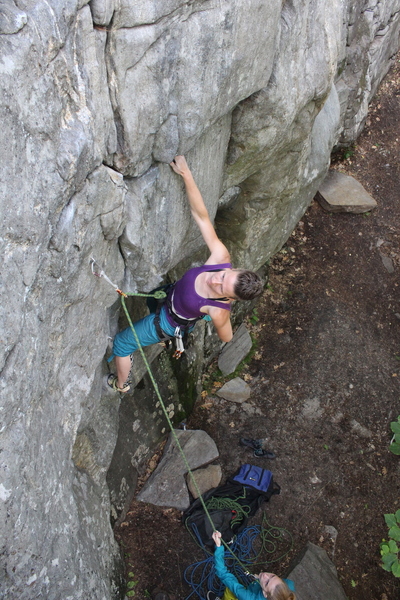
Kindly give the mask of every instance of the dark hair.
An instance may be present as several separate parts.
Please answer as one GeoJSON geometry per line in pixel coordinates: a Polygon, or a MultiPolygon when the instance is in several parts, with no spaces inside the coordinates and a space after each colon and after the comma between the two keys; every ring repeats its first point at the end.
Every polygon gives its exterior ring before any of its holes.
{"type": "Polygon", "coordinates": [[[284,581],[276,585],[272,593],[268,594],[267,599],[270,600],[296,600],[296,595],[292,592],[284,581]]]}
{"type": "Polygon", "coordinates": [[[252,271],[246,270],[240,270],[235,282],[234,287],[234,292],[237,299],[242,300],[251,300],[261,295],[263,291],[263,283],[261,279],[258,274],[252,271]]]}

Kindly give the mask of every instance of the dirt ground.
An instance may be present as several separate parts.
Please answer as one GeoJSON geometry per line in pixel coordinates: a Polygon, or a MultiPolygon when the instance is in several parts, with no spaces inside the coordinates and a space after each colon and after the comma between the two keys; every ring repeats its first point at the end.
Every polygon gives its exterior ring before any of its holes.
{"type": "MultiPolygon", "coordinates": [[[[281,252],[270,263],[268,288],[248,324],[257,340],[256,353],[240,375],[251,385],[251,404],[262,413],[251,417],[232,404],[217,398],[214,392],[223,380],[211,374],[203,383],[209,392],[197,405],[188,423],[189,428],[204,428],[217,443],[224,477],[233,474],[239,465],[248,461],[271,469],[282,493],[273,497],[264,509],[270,524],[287,529],[293,537],[293,547],[284,559],[269,569],[282,575],[290,560],[310,541],[325,548],[338,570],[338,575],[349,600],[397,600],[400,596],[400,581],[380,567],[379,544],[388,532],[382,515],[399,510],[400,458],[389,452],[390,424],[400,413],[400,305],[399,301],[400,239],[400,166],[399,153],[400,127],[400,59],[399,55],[371,106],[367,124],[356,145],[333,158],[332,167],[355,176],[379,204],[371,213],[360,215],[326,213],[315,200],[281,252]],[[275,461],[253,457],[251,451],[238,445],[240,437],[265,439],[265,447],[277,453],[275,461]]],[[[159,508],[134,501],[125,521],[114,532],[126,556],[128,578],[135,582],[136,599],[151,598],[158,589],[166,590],[173,600],[184,600],[192,591],[182,579],[184,568],[204,556],[181,524],[179,511],[159,508]]]]}

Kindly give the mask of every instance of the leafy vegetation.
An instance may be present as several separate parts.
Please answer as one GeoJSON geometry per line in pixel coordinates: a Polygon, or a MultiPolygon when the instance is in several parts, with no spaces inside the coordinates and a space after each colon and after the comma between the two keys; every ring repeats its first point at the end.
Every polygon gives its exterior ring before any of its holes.
{"type": "MultiPolygon", "coordinates": [[[[400,509],[393,514],[384,514],[385,521],[388,527],[388,540],[383,540],[380,547],[382,562],[381,566],[385,570],[392,573],[396,577],[400,577],[400,566],[399,555],[400,549],[398,545],[400,541],[400,509]]],[[[389,448],[392,453],[396,455],[400,455],[400,416],[398,416],[397,421],[391,422],[391,429],[394,435],[393,436],[389,448]]]]}
{"type": "Polygon", "coordinates": [[[138,583],[138,582],[139,581],[135,580],[135,576],[133,572],[129,572],[128,575],[127,590],[126,595],[129,599],[130,598],[134,597],[136,593],[134,589],[138,583]]]}
{"type": "Polygon", "coordinates": [[[258,323],[260,316],[259,318],[258,310],[255,308],[254,308],[250,317],[249,318],[250,321],[252,325],[256,325],[258,323]]]}
{"type": "Polygon", "coordinates": [[[389,448],[392,453],[396,455],[400,455],[400,416],[398,416],[397,421],[395,421],[391,422],[391,429],[393,433],[394,434],[390,444],[389,448]]]}
{"type": "Polygon", "coordinates": [[[386,523],[389,529],[388,533],[389,541],[383,540],[380,548],[382,560],[382,568],[388,572],[392,572],[395,577],[400,577],[399,547],[397,543],[400,541],[400,509],[394,514],[386,514],[384,515],[386,523]]]}

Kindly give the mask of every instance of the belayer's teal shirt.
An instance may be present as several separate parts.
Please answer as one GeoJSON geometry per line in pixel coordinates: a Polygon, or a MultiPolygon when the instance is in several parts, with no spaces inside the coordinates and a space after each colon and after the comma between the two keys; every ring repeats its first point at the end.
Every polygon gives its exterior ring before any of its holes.
{"type": "MultiPolygon", "coordinates": [[[[260,584],[257,580],[253,582],[246,588],[241,584],[233,574],[229,572],[225,565],[224,558],[225,551],[223,545],[215,548],[214,557],[216,574],[226,587],[227,587],[237,596],[238,600],[265,600],[260,584]]],[[[293,581],[288,579],[282,579],[286,583],[290,590],[295,591],[293,581]]]]}

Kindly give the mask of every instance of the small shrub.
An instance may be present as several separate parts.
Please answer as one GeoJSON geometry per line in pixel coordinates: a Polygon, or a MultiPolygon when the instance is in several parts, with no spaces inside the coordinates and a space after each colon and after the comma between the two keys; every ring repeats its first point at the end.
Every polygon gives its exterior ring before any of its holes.
{"type": "Polygon", "coordinates": [[[391,429],[393,433],[394,434],[390,444],[389,448],[392,453],[396,455],[400,455],[400,416],[398,416],[397,421],[391,422],[391,429]]]}
{"type": "Polygon", "coordinates": [[[397,542],[400,542],[400,509],[394,514],[386,514],[384,515],[386,523],[389,529],[388,533],[389,541],[383,540],[380,547],[382,562],[381,566],[385,570],[392,573],[396,577],[400,577],[399,548],[397,542]]]}
{"type": "MultiPolygon", "coordinates": [[[[382,559],[382,568],[387,571],[392,573],[396,577],[400,577],[400,566],[399,555],[400,549],[398,545],[400,541],[400,509],[393,514],[384,514],[385,521],[389,529],[388,532],[388,540],[383,540],[380,546],[380,550],[382,559]]],[[[393,436],[389,447],[390,451],[396,455],[400,455],[400,416],[398,416],[397,421],[391,422],[391,429],[394,435],[393,436]]]]}
{"type": "Polygon", "coordinates": [[[249,319],[252,325],[256,325],[258,322],[260,317],[259,316],[258,311],[255,307],[252,312],[252,314],[249,319]]]}
{"type": "Polygon", "coordinates": [[[139,581],[135,580],[135,576],[133,572],[129,572],[128,575],[129,581],[128,579],[127,585],[127,589],[126,596],[129,598],[133,598],[136,594],[135,590],[134,589],[138,583],[138,582],[139,581]]]}

